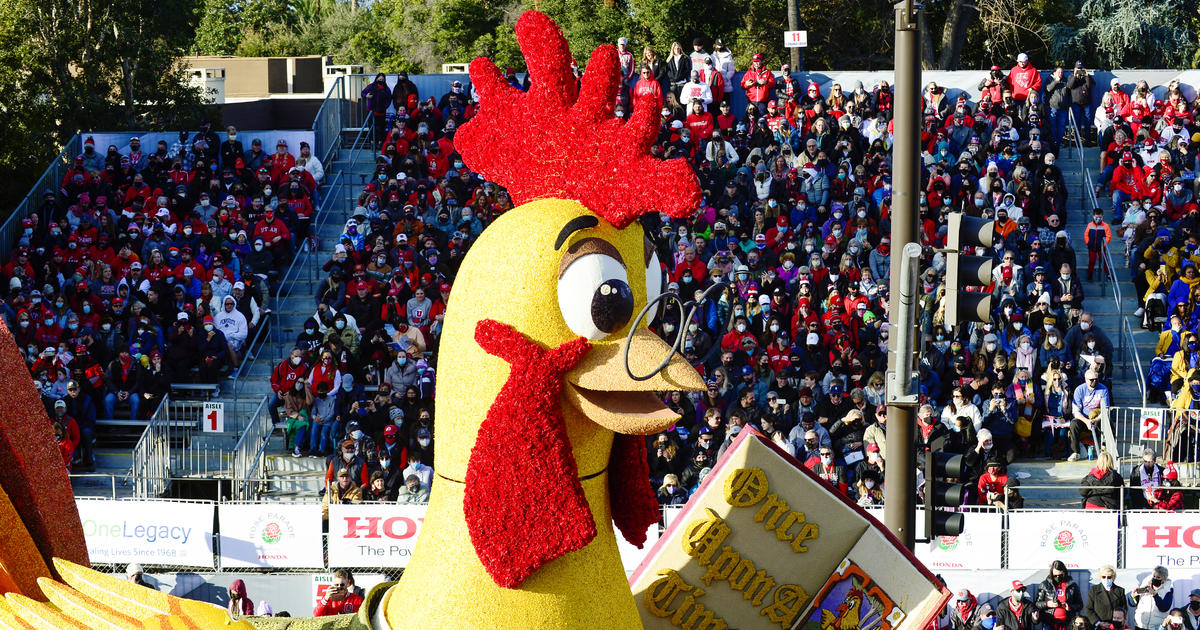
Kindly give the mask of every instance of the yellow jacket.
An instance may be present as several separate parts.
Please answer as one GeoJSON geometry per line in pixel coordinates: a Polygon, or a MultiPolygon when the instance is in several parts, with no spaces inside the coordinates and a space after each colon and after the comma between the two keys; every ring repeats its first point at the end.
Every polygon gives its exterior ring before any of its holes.
{"type": "Polygon", "coordinates": [[[1181,349],[1176,352],[1172,360],[1171,375],[1171,383],[1186,381],[1191,369],[1186,356],[1188,343],[1195,339],[1195,334],[1189,331],[1184,331],[1181,335],[1181,349]]]}

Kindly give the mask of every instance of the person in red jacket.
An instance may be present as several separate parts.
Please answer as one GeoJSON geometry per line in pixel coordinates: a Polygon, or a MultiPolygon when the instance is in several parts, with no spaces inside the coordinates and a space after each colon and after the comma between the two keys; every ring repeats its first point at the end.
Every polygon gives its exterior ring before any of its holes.
{"type": "Polygon", "coordinates": [[[1179,485],[1177,469],[1173,462],[1167,462],[1162,474],[1163,480],[1163,486],[1148,491],[1147,499],[1153,509],[1176,512],[1182,511],[1184,507],[1182,493],[1177,489],[1179,485]]]}
{"type": "Polygon", "coordinates": [[[281,220],[276,220],[274,208],[267,207],[264,211],[263,218],[255,225],[251,239],[262,238],[266,248],[272,255],[276,268],[281,267],[281,263],[289,255],[291,242],[291,233],[281,220]]]}
{"type": "Polygon", "coordinates": [[[1114,215],[1118,222],[1123,220],[1124,206],[1127,202],[1139,200],[1145,195],[1145,174],[1141,166],[1136,166],[1132,152],[1127,151],[1122,154],[1120,162],[1114,170],[1110,186],[1112,193],[1112,204],[1114,215]]]}
{"type": "Polygon", "coordinates": [[[1039,71],[1029,62],[1028,55],[1022,51],[1017,57],[1017,64],[1011,69],[1007,79],[1014,101],[1021,103],[1025,101],[1029,93],[1040,91],[1042,85],[1042,81],[1039,71]]]}
{"type": "Polygon", "coordinates": [[[640,70],[640,76],[637,81],[633,91],[633,99],[634,107],[642,99],[648,97],[652,98],[655,108],[661,108],[663,102],[663,98],[661,85],[654,77],[653,72],[649,65],[643,64],[640,70]]]}
{"type": "Polygon", "coordinates": [[[288,358],[284,359],[274,369],[270,377],[270,383],[275,396],[268,408],[275,423],[279,422],[277,407],[282,404],[282,399],[285,394],[294,387],[298,380],[303,379],[308,375],[309,367],[303,359],[304,351],[300,348],[293,348],[288,358]]]}
{"type": "Polygon", "coordinates": [[[692,102],[689,113],[685,122],[685,126],[690,130],[691,143],[693,148],[698,148],[707,140],[712,136],[713,129],[715,125],[712,114],[705,110],[703,103],[698,100],[692,102]]]}
{"type": "Polygon", "coordinates": [[[684,257],[675,267],[671,274],[671,280],[675,282],[682,282],[682,279],[685,274],[690,275],[693,280],[698,283],[703,281],[707,276],[707,265],[697,256],[696,251],[693,247],[689,246],[684,250],[684,257]]]}
{"type": "Polygon", "coordinates": [[[333,581],[323,597],[314,609],[313,616],[317,617],[332,616],[357,612],[363,604],[363,597],[355,592],[353,574],[347,569],[338,569],[333,572],[333,581]]]}
{"type": "Polygon", "coordinates": [[[771,99],[772,91],[775,85],[775,76],[763,63],[763,58],[761,54],[754,54],[751,66],[743,75],[741,85],[745,90],[748,101],[757,107],[760,116],[766,113],[766,102],[771,99]]]}

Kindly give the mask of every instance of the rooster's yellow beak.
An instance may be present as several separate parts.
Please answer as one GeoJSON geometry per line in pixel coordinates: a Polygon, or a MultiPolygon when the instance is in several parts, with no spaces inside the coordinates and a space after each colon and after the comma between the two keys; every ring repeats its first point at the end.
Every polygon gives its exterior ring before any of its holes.
{"type": "MultiPolygon", "coordinates": [[[[637,381],[630,377],[625,368],[624,336],[613,341],[594,345],[582,362],[566,375],[567,386],[562,392],[567,401],[592,421],[616,433],[645,435],[663,431],[679,420],[680,416],[665,406],[657,392],[668,391],[697,391],[705,389],[704,381],[693,367],[681,356],[675,355],[666,367],[647,380],[637,381]]],[[[629,368],[637,375],[650,374],[671,350],[669,345],[647,328],[639,328],[634,333],[629,346],[629,368]]]]}

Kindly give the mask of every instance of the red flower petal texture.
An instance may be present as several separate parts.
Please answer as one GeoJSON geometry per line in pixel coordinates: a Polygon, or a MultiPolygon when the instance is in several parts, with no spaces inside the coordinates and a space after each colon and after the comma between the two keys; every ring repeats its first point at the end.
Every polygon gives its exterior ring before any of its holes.
{"type": "Polygon", "coordinates": [[[511,364],[510,374],[482,423],[469,459],[465,480],[464,515],[473,545],[484,569],[500,587],[517,588],[538,568],[569,552],[581,549],[592,541],[598,531],[582,489],[561,410],[562,377],[583,358],[592,346],[582,337],[552,349],[545,350],[508,325],[487,319],[477,323],[475,339],[485,351],[511,364]]]}
{"type": "Polygon", "coordinates": [[[470,65],[470,75],[480,98],[479,112],[456,133],[455,146],[471,169],[506,187],[517,205],[542,198],[575,199],[619,229],[627,226],[644,213],[661,212],[676,218],[689,217],[701,201],[700,184],[685,159],[660,160],[649,154],[658,132],[659,109],[651,96],[639,99],[628,122],[613,116],[614,104],[620,87],[619,64],[614,46],[602,45],[593,52],[578,90],[571,68],[572,56],[559,27],[545,14],[528,10],[517,20],[516,35],[526,59],[531,82],[528,94],[510,85],[490,59],[477,57],[470,65]]]}
{"type": "Polygon", "coordinates": [[[650,475],[645,438],[639,435],[615,434],[609,465],[609,490],[613,519],[625,539],[639,549],[644,545],[648,528],[659,521],[661,514],[655,493],[649,482],[650,475]]]}

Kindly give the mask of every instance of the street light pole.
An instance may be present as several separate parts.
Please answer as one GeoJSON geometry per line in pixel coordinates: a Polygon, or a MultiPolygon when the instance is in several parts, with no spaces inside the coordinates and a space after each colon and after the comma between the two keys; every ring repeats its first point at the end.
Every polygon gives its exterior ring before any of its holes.
{"type": "Polygon", "coordinates": [[[887,419],[888,463],[885,474],[884,524],[910,550],[915,543],[915,511],[916,479],[913,452],[917,383],[912,376],[919,340],[914,319],[919,257],[919,242],[917,235],[921,159],[919,145],[921,98],[920,34],[914,0],[902,0],[895,4],[895,59],[891,228],[892,253],[890,267],[889,316],[897,325],[890,327],[887,394],[887,419]]]}

